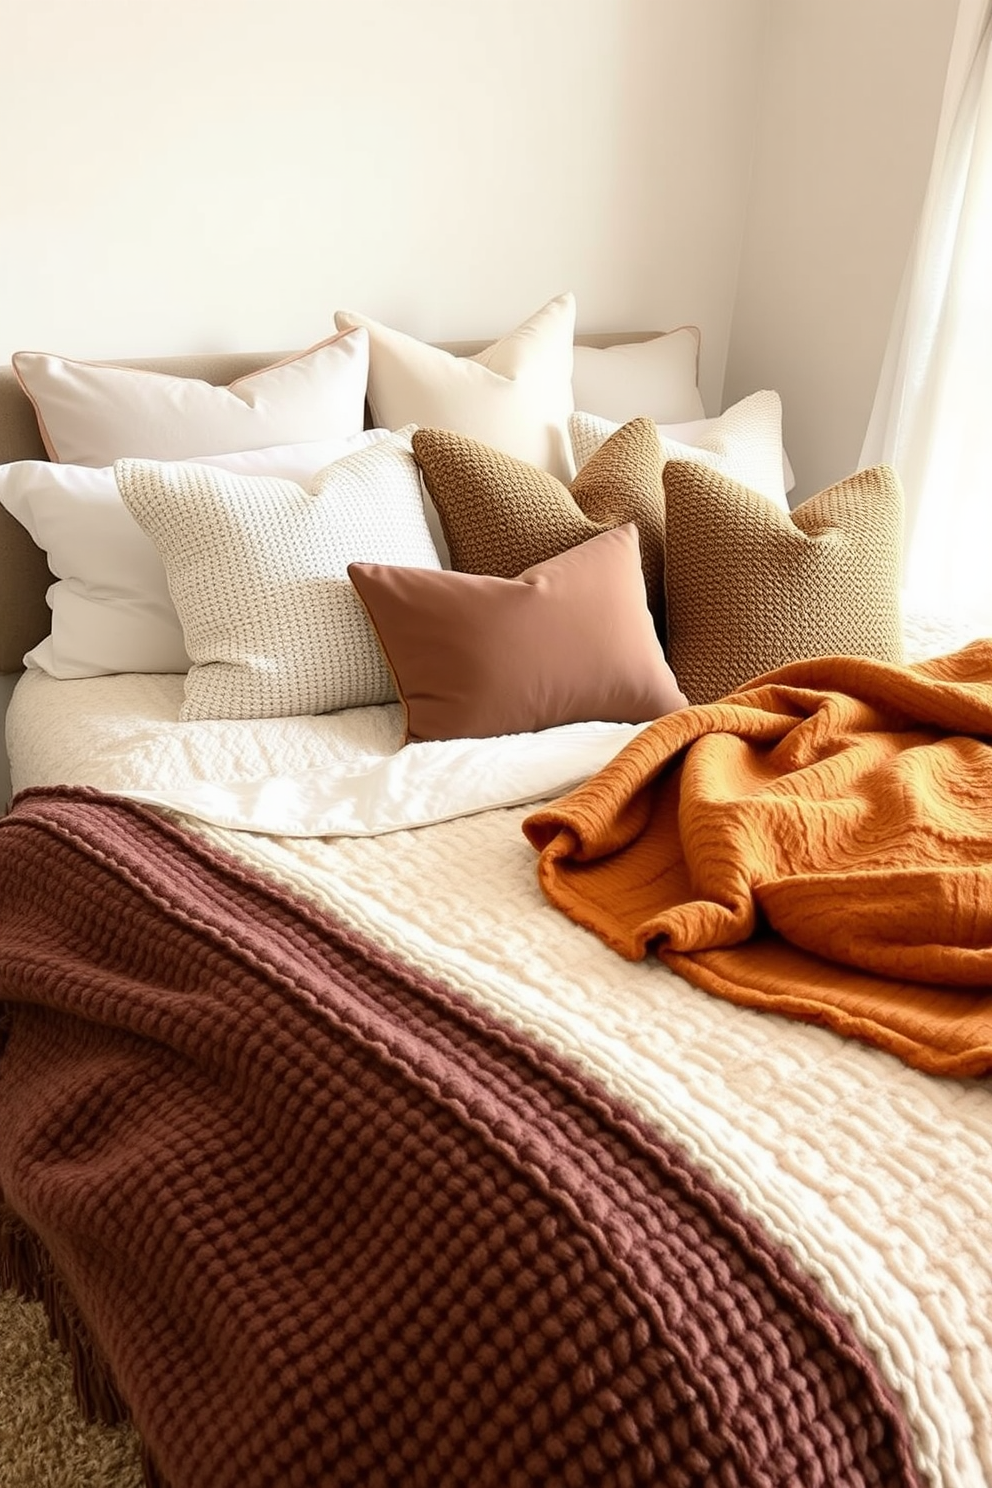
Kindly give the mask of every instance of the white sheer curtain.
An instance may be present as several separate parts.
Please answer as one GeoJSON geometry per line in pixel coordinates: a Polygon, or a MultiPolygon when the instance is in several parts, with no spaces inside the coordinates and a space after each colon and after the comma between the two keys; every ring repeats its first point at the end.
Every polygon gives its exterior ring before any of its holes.
{"type": "Polygon", "coordinates": [[[905,489],[907,505],[906,600],[912,609],[939,612],[992,635],[992,0],[961,0],[951,55],[929,187],[894,323],[861,461],[862,466],[884,461],[896,467],[905,489]]]}

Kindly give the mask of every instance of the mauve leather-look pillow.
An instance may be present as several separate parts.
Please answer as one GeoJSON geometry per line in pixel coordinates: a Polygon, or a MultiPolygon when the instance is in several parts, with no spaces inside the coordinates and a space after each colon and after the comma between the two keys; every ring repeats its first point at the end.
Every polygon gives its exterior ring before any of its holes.
{"type": "Polygon", "coordinates": [[[496,736],[591,720],[634,723],[650,720],[687,705],[658,641],[646,600],[636,528],[630,522],[592,538],[511,578],[352,562],[347,570],[374,626],[406,710],[408,741],[496,736]]]}

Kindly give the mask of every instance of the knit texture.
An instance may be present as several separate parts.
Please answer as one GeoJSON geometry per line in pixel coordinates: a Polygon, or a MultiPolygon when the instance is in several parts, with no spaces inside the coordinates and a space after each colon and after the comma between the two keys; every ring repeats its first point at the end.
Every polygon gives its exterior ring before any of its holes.
{"type": "Polygon", "coordinates": [[[0,949],[10,1026],[0,1071],[0,1178],[7,1204],[43,1242],[148,1445],[157,1479],[170,1484],[449,1483],[915,1483],[902,1421],[854,1337],[782,1251],[675,1148],[569,1064],[273,888],[144,810],[82,792],[30,793],[0,826],[0,949]]]}
{"type": "Polygon", "coordinates": [[[862,471],[808,499],[789,514],[751,488],[693,461],[668,459],[663,473],[666,513],[666,599],[669,660],[691,702],[706,703],[726,695],[758,675],[796,660],[837,654],[903,660],[900,607],[903,500],[898,478],[887,466],[862,471]]]}
{"type": "Polygon", "coordinates": [[[608,528],[632,522],[638,527],[649,608],[657,615],[663,613],[664,559],[664,506],[661,479],[662,459],[654,423],[641,417],[619,428],[601,447],[568,486],[546,472],[470,438],[442,429],[419,429],[413,436],[413,451],[442,524],[454,568],[464,572],[511,578],[608,528]]]}
{"type": "Polygon", "coordinates": [[[251,476],[193,463],[122,460],[114,468],[123,503],[159,550],[192,665],[186,677],[182,719],[265,718],[315,714],[384,702],[396,696],[391,678],[366,615],[346,575],[349,561],[364,561],[438,568],[440,563],[426,523],[418,471],[404,435],[397,433],[324,466],[307,485],[273,476],[251,476]]]}
{"type": "MultiPolygon", "coordinates": [[[[758,492],[788,511],[783,464],[781,400],[776,392],[758,391],[730,407],[718,417],[680,426],[655,425],[663,460],[692,460],[758,492]]],[[[569,431],[576,467],[580,470],[619,426],[605,417],[579,410],[569,418],[569,431]]]]}
{"type": "Polygon", "coordinates": [[[698,985],[742,1003],[808,1019],[869,1041],[929,1072],[972,1077],[992,1070],[992,676],[992,641],[978,641],[951,656],[907,668],[854,658],[828,658],[783,668],[720,702],[679,711],[651,725],[595,777],[563,800],[528,817],[524,830],[541,853],[540,882],[551,901],[627,957],[642,957],[652,946],[672,967],[698,985]]]}

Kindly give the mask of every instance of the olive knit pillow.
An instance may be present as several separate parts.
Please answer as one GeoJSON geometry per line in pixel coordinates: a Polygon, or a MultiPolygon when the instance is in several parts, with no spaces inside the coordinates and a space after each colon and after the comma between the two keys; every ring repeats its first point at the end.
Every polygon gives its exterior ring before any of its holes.
{"type": "Polygon", "coordinates": [[[900,596],[903,495],[895,472],[884,466],[862,471],[808,499],[789,514],[756,492],[693,461],[669,461],[665,464],[667,657],[691,703],[712,702],[763,673],[795,660],[845,653],[896,662],[903,660],[900,596]]]}
{"type": "Polygon", "coordinates": [[[460,434],[442,429],[417,429],[412,438],[413,451],[441,522],[453,569],[466,573],[511,578],[607,530],[631,521],[637,526],[648,602],[653,615],[663,617],[664,567],[664,508],[659,441],[653,421],[644,416],[621,426],[601,447],[568,486],[541,469],[460,434]]]}

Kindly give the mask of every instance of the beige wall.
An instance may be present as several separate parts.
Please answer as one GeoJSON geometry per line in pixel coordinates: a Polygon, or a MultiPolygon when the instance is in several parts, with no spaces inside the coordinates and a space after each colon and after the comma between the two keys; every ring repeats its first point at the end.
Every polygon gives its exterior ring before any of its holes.
{"type": "Polygon", "coordinates": [[[23,346],[85,356],[305,345],[327,334],[336,307],[358,309],[430,339],[498,334],[566,288],[577,295],[581,330],[700,322],[704,337],[703,382],[709,402],[719,402],[742,229],[767,0],[123,0],[4,0],[0,65],[0,198],[4,215],[0,358],[23,346]]]}
{"type": "Polygon", "coordinates": [[[0,359],[23,346],[94,357],[194,349],[301,346],[328,333],[336,307],[355,308],[432,338],[498,334],[565,287],[576,291],[582,330],[698,322],[704,335],[700,383],[710,412],[763,385],[782,392],[789,448],[803,494],[849,471],[856,464],[907,247],[926,177],[957,0],[361,0],[0,0],[0,211],[0,359]]]}
{"type": "Polygon", "coordinates": [[[776,387],[783,395],[786,442],[798,478],[794,501],[848,475],[857,465],[904,264],[927,181],[956,9],[955,0],[772,0],[761,110],[724,391],[727,403],[758,387],[776,387]]]}

